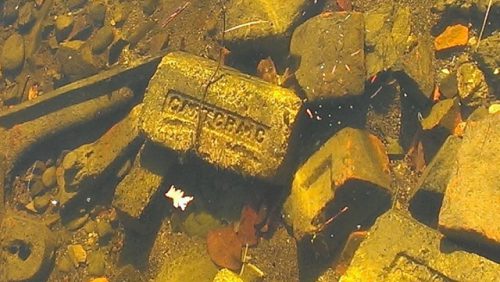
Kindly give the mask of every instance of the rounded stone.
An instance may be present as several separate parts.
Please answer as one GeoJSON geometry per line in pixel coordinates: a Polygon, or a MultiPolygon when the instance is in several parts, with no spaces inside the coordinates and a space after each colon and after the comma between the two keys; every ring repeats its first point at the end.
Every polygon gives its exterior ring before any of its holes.
{"type": "Polygon", "coordinates": [[[56,167],[54,166],[50,166],[52,167],[47,168],[42,175],[42,179],[43,185],[47,188],[51,188],[55,186],[56,182],[56,167]]]}
{"type": "Polygon", "coordinates": [[[89,10],[89,14],[88,15],[90,19],[94,24],[96,26],[102,26],[104,22],[106,15],[106,6],[102,3],[97,2],[92,4],[89,10]]]}
{"type": "Polygon", "coordinates": [[[73,16],[67,15],[60,15],[62,16],[58,16],[56,20],[55,27],[56,36],[59,41],[62,40],[66,39],[67,35],[68,36],[72,29],[74,24],[74,20],[73,16]]]}
{"type": "Polygon", "coordinates": [[[0,64],[4,70],[9,71],[13,71],[17,70],[21,68],[24,62],[25,46],[24,40],[22,36],[16,33],[15,33],[10,36],[6,40],[1,53],[0,58],[0,64]]]}
{"type": "Polygon", "coordinates": [[[100,28],[96,33],[91,43],[91,47],[92,53],[96,54],[101,53],[111,44],[114,38],[114,33],[112,27],[108,26],[107,26],[100,28]]]}
{"type": "Polygon", "coordinates": [[[105,239],[112,235],[113,231],[112,227],[110,223],[106,221],[99,221],[97,224],[97,232],[99,236],[101,239],[105,239]]]}

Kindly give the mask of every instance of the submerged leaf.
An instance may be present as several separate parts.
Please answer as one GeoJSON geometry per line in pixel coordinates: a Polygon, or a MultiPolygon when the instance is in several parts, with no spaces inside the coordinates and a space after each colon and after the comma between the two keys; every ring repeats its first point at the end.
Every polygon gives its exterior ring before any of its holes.
{"type": "Polygon", "coordinates": [[[216,229],[210,231],[207,236],[207,247],[208,253],[213,262],[217,265],[221,267],[226,268],[233,270],[240,270],[242,263],[241,258],[241,254],[242,244],[232,226],[225,227],[216,229]]]}

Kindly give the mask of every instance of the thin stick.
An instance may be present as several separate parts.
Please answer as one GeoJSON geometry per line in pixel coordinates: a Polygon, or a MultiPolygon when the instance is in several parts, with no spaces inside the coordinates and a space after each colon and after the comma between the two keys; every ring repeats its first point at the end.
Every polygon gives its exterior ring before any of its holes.
{"type": "Polygon", "coordinates": [[[236,30],[241,28],[246,27],[257,24],[266,23],[268,23],[268,21],[262,20],[255,20],[257,21],[253,21],[238,25],[230,28],[224,31],[224,32],[228,32],[236,30]]]}
{"type": "MultiPolygon", "coordinates": [[[[224,45],[225,41],[226,19],[226,7],[224,1],[222,1],[223,28],[222,30],[221,41],[222,41],[220,50],[219,51],[219,59],[216,68],[210,77],[203,91],[202,102],[206,102],[205,101],[209,86],[215,81],[215,77],[219,71],[223,62],[224,45]]],[[[196,131],[193,142],[195,150],[198,150],[199,143],[199,139],[201,134],[201,128],[202,118],[201,116],[202,108],[200,105],[198,112],[198,119],[197,124],[196,131]]]]}
{"type": "Polygon", "coordinates": [[[476,49],[478,48],[484,31],[489,14],[492,4],[492,0],[489,0],[488,6],[487,8],[483,22],[479,36],[477,44],[476,49]]]}

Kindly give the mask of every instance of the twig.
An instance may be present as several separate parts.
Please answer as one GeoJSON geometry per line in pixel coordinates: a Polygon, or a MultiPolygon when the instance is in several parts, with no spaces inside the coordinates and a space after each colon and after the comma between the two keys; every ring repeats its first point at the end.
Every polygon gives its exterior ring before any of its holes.
{"type": "Polygon", "coordinates": [[[486,11],[485,15],[481,29],[478,40],[476,47],[476,49],[478,48],[484,31],[489,14],[492,4],[492,0],[489,0],[488,6],[486,11]]]}
{"type": "Polygon", "coordinates": [[[183,5],[178,7],[171,15],[162,22],[162,27],[164,28],[177,16],[190,5],[190,2],[188,1],[183,4],[183,5]]]}
{"type": "Polygon", "coordinates": [[[268,21],[262,20],[255,20],[257,21],[253,21],[238,25],[230,28],[224,31],[224,32],[228,32],[236,30],[241,28],[246,27],[257,24],[266,23],[268,23],[268,21]]]}
{"type": "MultiPolygon", "coordinates": [[[[203,91],[202,102],[205,102],[206,96],[209,88],[215,81],[215,77],[219,71],[222,65],[223,61],[223,55],[225,51],[224,44],[225,40],[226,24],[226,7],[224,1],[222,1],[222,5],[223,27],[221,37],[221,47],[219,51],[219,58],[218,63],[214,71],[208,80],[205,86],[203,91]]],[[[198,112],[198,119],[197,124],[196,131],[193,142],[195,151],[197,150],[199,145],[199,138],[201,134],[201,128],[202,118],[201,116],[203,107],[200,106],[198,112]]]]}

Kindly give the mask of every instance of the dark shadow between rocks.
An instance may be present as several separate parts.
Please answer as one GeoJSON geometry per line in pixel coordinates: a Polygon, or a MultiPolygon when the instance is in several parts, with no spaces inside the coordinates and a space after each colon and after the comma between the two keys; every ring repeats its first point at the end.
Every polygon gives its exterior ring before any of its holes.
{"type": "Polygon", "coordinates": [[[357,231],[368,230],[379,216],[391,207],[391,197],[384,189],[376,187],[372,184],[357,180],[351,180],[339,188],[335,194],[334,200],[328,204],[322,213],[317,217],[313,221],[316,226],[327,223],[318,234],[307,236],[298,243],[298,253],[300,281],[314,281],[328,268],[332,266],[332,262],[338,258],[342,251],[351,233],[357,231]],[[330,223],[326,222],[333,218],[330,223]]]}

